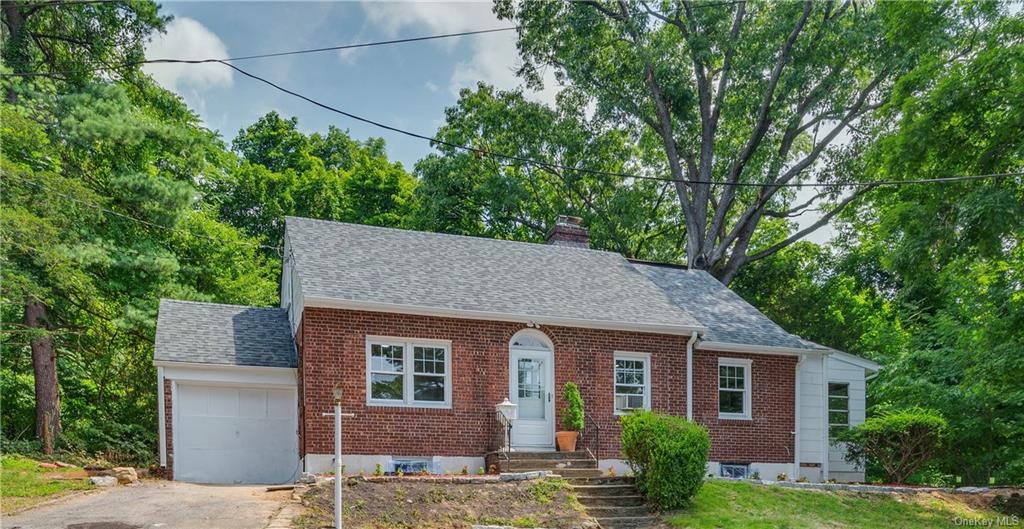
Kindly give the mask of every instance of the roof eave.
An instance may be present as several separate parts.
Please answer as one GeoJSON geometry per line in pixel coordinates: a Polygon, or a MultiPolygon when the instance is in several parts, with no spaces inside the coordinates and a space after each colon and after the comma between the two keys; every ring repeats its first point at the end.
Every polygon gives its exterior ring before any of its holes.
{"type": "Polygon", "coordinates": [[[792,355],[826,355],[832,352],[828,350],[808,348],[799,348],[776,346],[710,341],[700,341],[695,346],[696,349],[726,352],[759,354],[792,355]]]}
{"type": "Polygon", "coordinates": [[[670,324],[655,324],[651,323],[596,320],[486,311],[423,306],[359,300],[351,300],[314,296],[304,296],[304,308],[313,307],[364,311],[397,313],[428,316],[482,320],[504,321],[545,325],[627,331],[688,336],[695,332],[702,333],[706,331],[704,327],[670,324]]]}

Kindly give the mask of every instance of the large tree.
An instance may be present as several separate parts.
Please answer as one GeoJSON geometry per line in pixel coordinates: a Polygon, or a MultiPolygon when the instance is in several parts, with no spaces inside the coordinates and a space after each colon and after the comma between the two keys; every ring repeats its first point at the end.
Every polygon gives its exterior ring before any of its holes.
{"type": "Polygon", "coordinates": [[[645,165],[642,175],[672,180],[685,225],[685,258],[690,267],[707,269],[727,284],[745,264],[771,255],[822,226],[871,187],[824,189],[798,201],[784,184],[812,181],[839,183],[871,179],[857,159],[862,146],[871,139],[869,128],[898,85],[927,80],[907,74],[952,58],[982,13],[992,6],[972,4],[881,2],[714,2],[615,0],[568,2],[498,0],[495,9],[499,16],[520,24],[518,45],[524,62],[520,74],[536,85],[546,68],[596,102],[597,116],[607,124],[656,140],[660,155],[655,163],[645,165]],[[755,248],[756,228],[767,218],[788,218],[812,208],[821,210],[817,222],[755,248]]]}

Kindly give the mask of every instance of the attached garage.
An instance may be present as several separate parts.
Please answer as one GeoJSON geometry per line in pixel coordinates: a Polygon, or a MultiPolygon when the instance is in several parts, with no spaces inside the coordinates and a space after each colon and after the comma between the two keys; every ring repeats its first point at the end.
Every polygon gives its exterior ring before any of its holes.
{"type": "Polygon", "coordinates": [[[198,483],[234,484],[241,483],[275,484],[293,482],[301,472],[298,451],[298,409],[294,347],[286,314],[284,310],[162,300],[160,307],[154,360],[163,397],[159,402],[161,434],[161,463],[176,480],[198,483]]]}

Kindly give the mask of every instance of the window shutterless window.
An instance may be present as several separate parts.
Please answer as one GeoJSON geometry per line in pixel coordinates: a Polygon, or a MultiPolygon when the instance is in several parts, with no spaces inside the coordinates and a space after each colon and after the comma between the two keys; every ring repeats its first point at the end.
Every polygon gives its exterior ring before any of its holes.
{"type": "Polygon", "coordinates": [[[642,353],[616,353],[614,357],[614,413],[619,414],[626,413],[635,409],[650,409],[650,356],[642,353]]]}
{"type": "Polygon", "coordinates": [[[367,342],[367,399],[369,404],[422,407],[449,407],[451,403],[451,380],[450,343],[435,341],[368,337],[367,342]]]}
{"type": "Polygon", "coordinates": [[[849,401],[849,383],[838,383],[830,382],[828,385],[828,404],[829,432],[830,438],[834,438],[839,432],[849,428],[850,424],[849,401]]]}
{"type": "Polygon", "coordinates": [[[718,381],[719,417],[723,419],[751,419],[751,361],[743,359],[733,359],[719,358],[718,381]]]}

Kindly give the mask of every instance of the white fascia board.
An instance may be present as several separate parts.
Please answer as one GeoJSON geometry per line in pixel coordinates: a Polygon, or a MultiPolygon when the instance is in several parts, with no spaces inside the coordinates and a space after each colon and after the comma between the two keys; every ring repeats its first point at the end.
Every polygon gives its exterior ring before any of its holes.
{"type": "Polygon", "coordinates": [[[835,359],[861,368],[872,373],[876,373],[882,369],[882,366],[879,364],[864,358],[840,351],[831,351],[831,357],[835,359]]]}
{"type": "Polygon", "coordinates": [[[158,390],[157,394],[158,404],[158,412],[159,422],[158,426],[159,434],[159,463],[161,467],[166,467],[166,427],[165,416],[166,412],[165,408],[164,381],[164,367],[157,367],[157,380],[158,390]]]}
{"type": "Polygon", "coordinates": [[[179,382],[188,382],[239,385],[251,385],[285,387],[295,387],[297,383],[297,368],[249,366],[167,361],[155,361],[154,364],[163,371],[164,378],[179,382]]]}
{"type": "Polygon", "coordinates": [[[698,349],[725,352],[760,354],[787,355],[829,355],[833,351],[818,349],[808,349],[760,345],[740,344],[725,342],[701,341],[694,346],[698,349]]]}
{"type": "Polygon", "coordinates": [[[530,323],[543,325],[627,331],[680,335],[688,336],[694,332],[703,333],[707,328],[678,325],[623,322],[515,314],[485,311],[442,308],[380,302],[349,300],[309,296],[305,298],[305,307],[312,307],[362,311],[395,313],[452,318],[530,323]]]}

